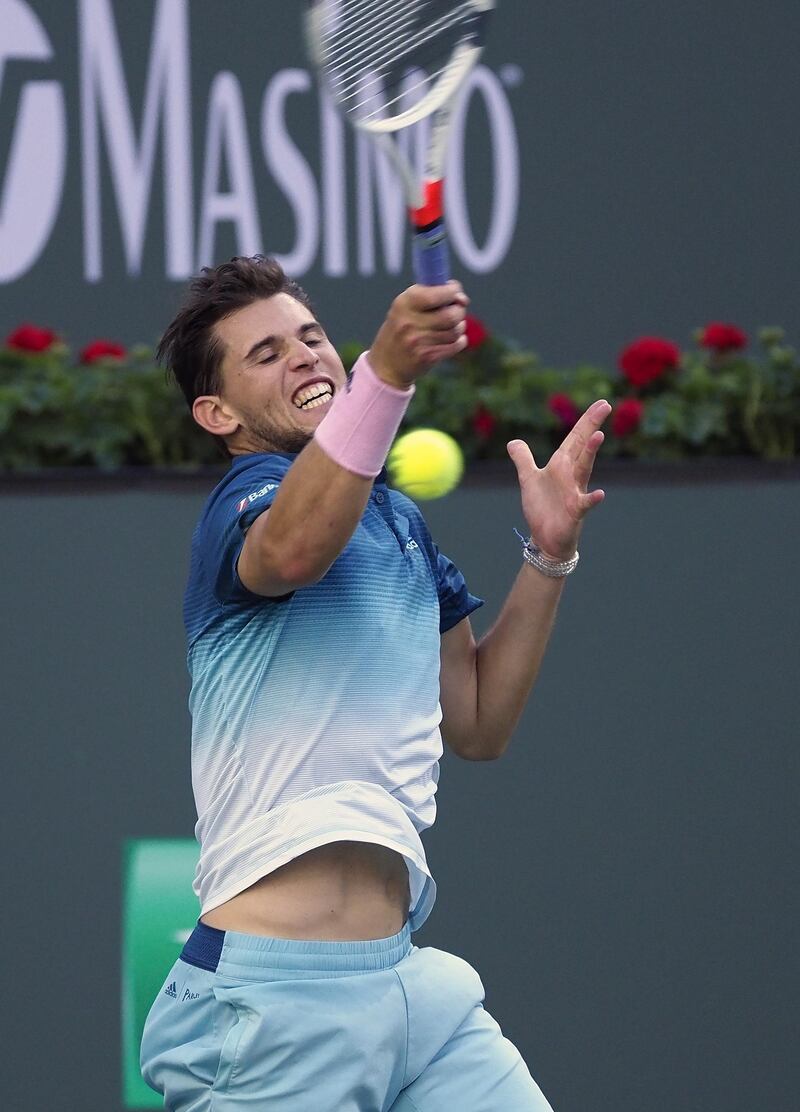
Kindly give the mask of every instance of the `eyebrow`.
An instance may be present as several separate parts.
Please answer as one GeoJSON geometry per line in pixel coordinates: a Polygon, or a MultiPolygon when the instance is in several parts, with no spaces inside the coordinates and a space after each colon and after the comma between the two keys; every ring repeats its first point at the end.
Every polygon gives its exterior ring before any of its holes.
{"type": "MultiPolygon", "coordinates": [[[[276,335],[271,334],[256,342],[245,357],[245,361],[249,361],[265,348],[274,346],[282,338],[276,335]]],[[[297,336],[301,338],[310,331],[317,330],[324,333],[322,325],[315,320],[301,325],[297,332],[297,336]]]]}

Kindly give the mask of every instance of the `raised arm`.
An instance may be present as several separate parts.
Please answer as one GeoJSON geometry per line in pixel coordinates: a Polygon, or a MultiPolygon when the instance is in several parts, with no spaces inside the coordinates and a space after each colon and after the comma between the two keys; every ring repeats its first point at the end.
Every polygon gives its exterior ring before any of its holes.
{"type": "Polygon", "coordinates": [[[364,511],[373,484],[412,392],[414,382],[436,363],[460,352],[466,344],[464,319],[468,300],[457,282],[438,287],[413,286],[401,293],[394,301],[368,353],[368,364],[357,369],[352,391],[342,385],[316,433],[288,471],[270,509],[258,517],[248,533],[238,563],[239,577],[249,590],[271,598],[320,580],[348,543],[364,511]],[[372,459],[363,466],[358,446],[373,446],[372,459]]]}

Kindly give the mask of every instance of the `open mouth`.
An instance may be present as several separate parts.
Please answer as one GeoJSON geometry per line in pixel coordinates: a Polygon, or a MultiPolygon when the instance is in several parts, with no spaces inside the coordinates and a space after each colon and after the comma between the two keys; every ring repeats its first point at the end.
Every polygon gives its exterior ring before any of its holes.
{"type": "Polygon", "coordinates": [[[303,387],[296,391],[292,398],[294,406],[305,411],[324,406],[332,400],[333,394],[332,384],[326,381],[319,381],[303,387]]]}

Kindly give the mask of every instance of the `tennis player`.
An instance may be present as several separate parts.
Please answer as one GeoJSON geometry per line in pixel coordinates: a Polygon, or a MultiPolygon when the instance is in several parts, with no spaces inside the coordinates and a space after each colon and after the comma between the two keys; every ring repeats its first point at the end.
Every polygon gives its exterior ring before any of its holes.
{"type": "Polygon", "coordinates": [[[442,738],[464,760],[495,760],[505,751],[539,669],[566,575],[574,568],[582,519],[604,494],[586,490],[610,405],[594,402],[541,470],[523,441],[511,442],[530,539],[519,574],[491,631],[476,644],[468,615],[480,605],[454,564],[437,549],[415,504],[386,485],[383,463],[420,376],[465,348],[466,295],[456,281],[440,287],[411,286],[395,299],[368,353],[358,359],[350,379],[305,293],[272,260],[255,256],[202,271],[162,341],[159,354],[175,375],[198,422],[231,456],[230,469],[209,498],[194,535],[185,607],[191,689],[193,780],[201,851],[195,882],[201,917],[149,1012],[142,1044],[142,1073],[174,1112],[543,1112],[550,1107],[517,1051],[483,1007],[481,978],[464,960],[440,950],[414,947],[410,936],[431,913],[436,891],[419,834],[433,823],[442,738]]]}

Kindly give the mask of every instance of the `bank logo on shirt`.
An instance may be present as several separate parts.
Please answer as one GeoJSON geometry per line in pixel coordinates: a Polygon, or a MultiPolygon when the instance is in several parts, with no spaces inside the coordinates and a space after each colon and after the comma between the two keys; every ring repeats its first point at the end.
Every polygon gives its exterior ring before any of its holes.
{"type": "Polygon", "coordinates": [[[241,513],[249,505],[267,494],[277,488],[277,484],[271,483],[266,485],[259,490],[248,495],[237,503],[237,512],[241,513]]]}

